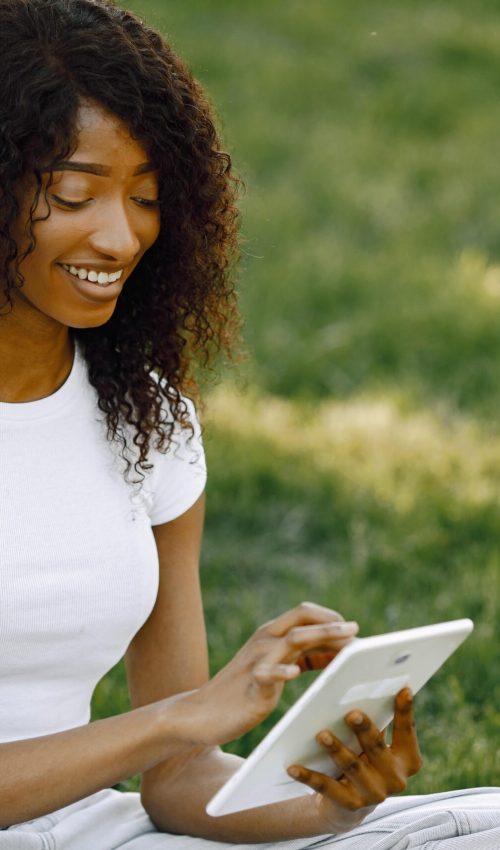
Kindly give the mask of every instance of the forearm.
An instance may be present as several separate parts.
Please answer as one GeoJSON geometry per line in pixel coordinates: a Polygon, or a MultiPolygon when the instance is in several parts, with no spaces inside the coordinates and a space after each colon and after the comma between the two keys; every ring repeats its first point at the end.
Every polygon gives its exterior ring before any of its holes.
{"type": "Polygon", "coordinates": [[[7,826],[47,814],[152,767],[159,762],[192,745],[188,739],[190,726],[186,710],[177,706],[177,698],[171,698],[119,715],[59,733],[0,745],[0,826],[7,826]]]}
{"type": "Polygon", "coordinates": [[[154,769],[144,778],[142,794],[143,804],[159,830],[179,834],[187,834],[213,840],[241,843],[270,842],[302,837],[308,837],[330,832],[344,832],[354,827],[362,818],[359,814],[340,809],[336,829],[321,827],[317,812],[316,795],[307,794],[300,798],[219,817],[210,817],[205,810],[205,806],[218,789],[241,765],[242,759],[214,749],[193,755],[187,760],[182,756],[154,769]]]}

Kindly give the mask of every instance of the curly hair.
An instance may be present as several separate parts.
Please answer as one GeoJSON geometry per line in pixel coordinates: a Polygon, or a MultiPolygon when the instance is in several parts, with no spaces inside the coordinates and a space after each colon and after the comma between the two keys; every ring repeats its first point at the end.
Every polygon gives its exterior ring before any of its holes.
{"type": "Polygon", "coordinates": [[[11,290],[25,283],[18,265],[34,249],[33,214],[42,190],[42,170],[69,156],[77,148],[76,127],[79,106],[89,99],[117,116],[146,150],[159,173],[161,222],[159,238],[141,259],[119,298],[112,317],[101,327],[68,330],[79,344],[87,363],[89,380],[97,392],[99,409],[106,415],[108,441],[113,439],[128,447],[122,424],[132,425],[134,443],[141,453],[134,465],[137,472],[153,468],[147,463],[151,437],[156,432],[156,449],[168,451],[175,423],[192,430],[182,392],[198,397],[197,369],[209,367],[221,351],[229,355],[240,328],[232,273],[238,252],[237,233],[239,218],[236,203],[240,181],[233,175],[230,154],[222,152],[210,105],[197,80],[161,36],[132,13],[116,7],[113,0],[0,0],[0,78],[4,80],[0,108],[0,260],[5,294],[12,309],[11,290]],[[35,176],[37,187],[30,214],[28,247],[21,253],[12,234],[20,208],[14,189],[26,175],[35,176]],[[161,414],[165,399],[171,415],[165,423],[161,414]]]}

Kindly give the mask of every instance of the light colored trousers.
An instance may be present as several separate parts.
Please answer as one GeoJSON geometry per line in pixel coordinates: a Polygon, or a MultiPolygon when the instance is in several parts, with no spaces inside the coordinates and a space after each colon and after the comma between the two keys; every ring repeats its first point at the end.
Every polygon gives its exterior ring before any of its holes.
{"type": "Polygon", "coordinates": [[[311,848],[330,847],[334,850],[440,850],[500,850],[500,788],[480,788],[422,796],[410,796],[391,798],[382,804],[357,828],[346,834],[253,845],[234,845],[185,836],[172,835],[158,832],[143,808],[138,793],[121,793],[112,789],[104,790],[50,815],[0,831],[0,850],[230,850],[248,850],[253,847],[263,850],[307,850],[311,848]]]}

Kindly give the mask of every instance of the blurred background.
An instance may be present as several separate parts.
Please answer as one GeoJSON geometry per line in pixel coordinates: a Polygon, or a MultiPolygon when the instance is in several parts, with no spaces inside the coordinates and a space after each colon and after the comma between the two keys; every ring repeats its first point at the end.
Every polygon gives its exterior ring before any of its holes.
{"type": "MultiPolygon", "coordinates": [[[[408,785],[411,794],[499,782],[500,706],[500,433],[497,420],[500,412],[500,6],[493,0],[380,0],[133,0],[126,5],[167,36],[205,86],[218,111],[224,143],[247,187],[242,203],[244,245],[239,284],[248,358],[206,391],[205,442],[209,469],[208,508],[202,570],[212,669],[221,667],[258,625],[304,599],[320,602],[359,622],[364,635],[462,617],[474,619],[476,631],[415,700],[425,767],[408,785]]],[[[97,686],[93,717],[101,717],[129,707],[121,664],[97,686]]],[[[279,708],[261,727],[226,748],[245,756],[311,679],[309,674],[287,687],[279,708]]],[[[137,788],[137,778],[120,787],[137,788]]]]}

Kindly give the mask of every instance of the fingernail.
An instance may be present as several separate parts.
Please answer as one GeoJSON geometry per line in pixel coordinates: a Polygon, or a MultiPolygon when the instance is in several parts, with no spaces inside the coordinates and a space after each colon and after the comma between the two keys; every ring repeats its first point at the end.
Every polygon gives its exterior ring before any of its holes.
{"type": "Polygon", "coordinates": [[[319,738],[320,742],[326,746],[332,746],[334,742],[334,739],[332,735],[329,731],[324,731],[320,733],[319,738]]]}
{"type": "Polygon", "coordinates": [[[287,773],[293,778],[298,778],[300,775],[300,771],[298,767],[292,766],[287,769],[287,773]]]}
{"type": "Polygon", "coordinates": [[[363,717],[361,713],[356,711],[353,711],[349,716],[349,722],[356,726],[361,726],[363,723],[363,717]]]}

